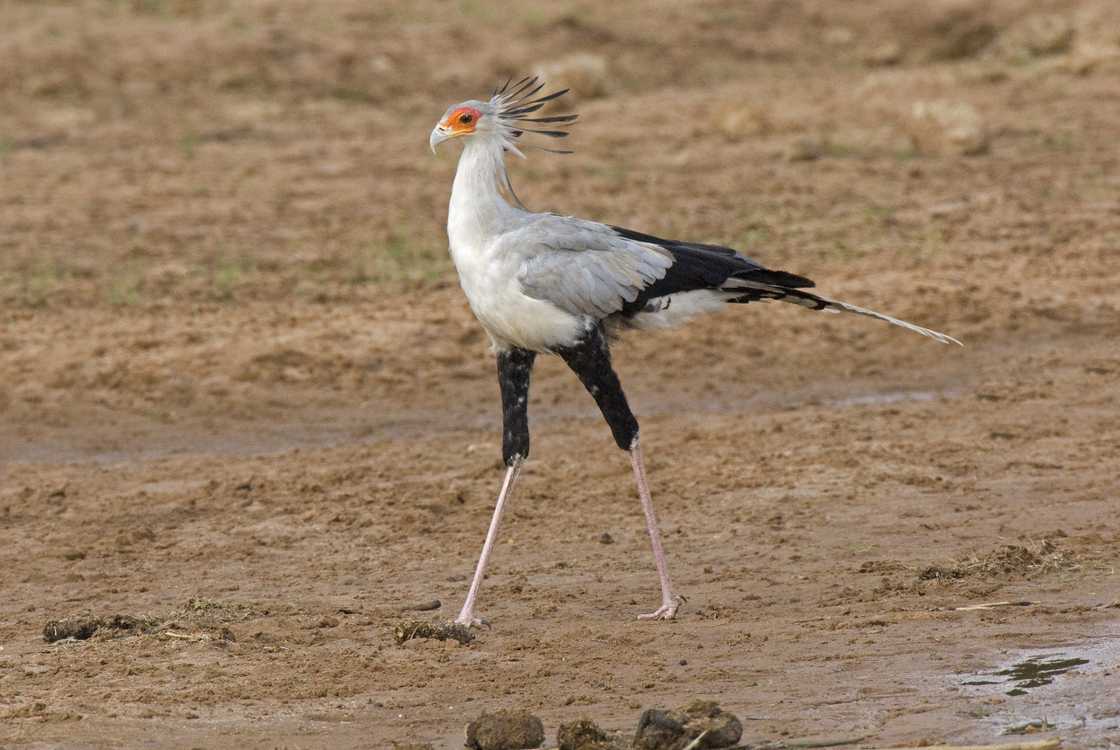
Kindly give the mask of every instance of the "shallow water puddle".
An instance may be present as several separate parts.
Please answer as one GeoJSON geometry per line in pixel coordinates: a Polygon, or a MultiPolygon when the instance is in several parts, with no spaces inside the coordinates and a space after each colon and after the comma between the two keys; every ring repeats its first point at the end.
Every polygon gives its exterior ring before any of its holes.
{"type": "Polygon", "coordinates": [[[962,682],[966,685],[999,685],[1014,684],[1006,693],[1011,696],[1024,695],[1031,689],[1051,684],[1056,676],[1063,674],[1083,665],[1091,664],[1088,659],[1077,657],[1066,657],[1063,653],[1032,656],[1007,668],[991,673],[991,677],[1006,677],[1002,680],[974,680],[962,682]]]}
{"type": "Polygon", "coordinates": [[[1009,677],[1015,684],[1014,688],[1007,691],[1008,695],[1024,695],[1029,689],[1051,684],[1056,676],[1070,671],[1080,666],[1089,664],[1090,660],[1076,657],[1064,658],[1060,653],[1052,657],[1040,656],[1030,658],[996,674],[1009,677]]]}
{"type": "Polygon", "coordinates": [[[1016,734],[1075,729],[1089,737],[1120,736],[1120,714],[1114,696],[1120,693],[1120,638],[1111,635],[1089,641],[1043,650],[1038,649],[1019,652],[993,670],[967,676],[959,683],[980,693],[998,692],[1010,697],[994,703],[1003,707],[986,717],[1002,728],[1004,734],[1016,734]]]}

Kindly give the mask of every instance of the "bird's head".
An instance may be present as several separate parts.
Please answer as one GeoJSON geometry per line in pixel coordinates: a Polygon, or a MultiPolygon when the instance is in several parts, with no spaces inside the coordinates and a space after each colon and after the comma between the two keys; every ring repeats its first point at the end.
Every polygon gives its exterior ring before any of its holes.
{"type": "Polygon", "coordinates": [[[477,134],[494,131],[494,110],[488,103],[476,100],[469,100],[449,107],[430,134],[430,145],[434,153],[437,146],[442,142],[455,138],[473,136],[477,134]]]}
{"type": "Polygon", "coordinates": [[[520,140],[525,133],[533,133],[555,138],[567,137],[568,132],[560,129],[572,124],[579,116],[574,114],[539,117],[529,117],[548,103],[567,93],[567,89],[540,96],[536,96],[546,85],[535,76],[524,78],[512,86],[510,81],[493,91],[489,101],[469,100],[449,107],[430,134],[429,143],[434,154],[438,145],[453,138],[483,138],[500,144],[503,148],[524,157],[518,147],[524,145],[558,153],[571,153],[567,151],[545,148],[531,144],[524,144],[520,140]],[[541,124],[548,124],[547,128],[541,128],[541,124]]]}

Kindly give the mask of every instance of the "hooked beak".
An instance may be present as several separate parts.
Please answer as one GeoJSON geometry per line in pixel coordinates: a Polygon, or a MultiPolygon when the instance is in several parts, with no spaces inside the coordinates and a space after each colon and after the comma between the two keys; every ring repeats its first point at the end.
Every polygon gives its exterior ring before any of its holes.
{"type": "Polygon", "coordinates": [[[435,154],[437,146],[443,142],[453,137],[451,133],[441,125],[437,125],[431,132],[429,139],[429,144],[433,154],[435,154]]]}

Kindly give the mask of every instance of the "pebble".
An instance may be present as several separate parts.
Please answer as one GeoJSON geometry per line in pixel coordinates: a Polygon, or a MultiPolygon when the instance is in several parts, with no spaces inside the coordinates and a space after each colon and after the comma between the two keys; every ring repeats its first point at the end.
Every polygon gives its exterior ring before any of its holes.
{"type": "Polygon", "coordinates": [[[967,102],[947,100],[915,101],[906,126],[915,148],[920,152],[953,155],[979,155],[987,152],[990,147],[990,138],[984,122],[978,110],[967,102]]]}

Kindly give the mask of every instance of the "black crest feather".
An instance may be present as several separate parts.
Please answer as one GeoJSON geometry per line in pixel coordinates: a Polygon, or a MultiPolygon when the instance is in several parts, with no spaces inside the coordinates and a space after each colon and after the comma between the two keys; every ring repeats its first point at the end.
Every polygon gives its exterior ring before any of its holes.
{"type": "MultiPolygon", "coordinates": [[[[564,138],[570,134],[565,129],[578,119],[578,114],[564,114],[533,117],[528,117],[569,92],[567,88],[541,95],[540,94],[547,84],[538,76],[527,76],[512,84],[512,77],[499,87],[494,88],[492,94],[492,102],[497,106],[499,118],[509,126],[511,135],[515,138],[520,138],[526,132],[553,138],[564,138]],[[549,129],[539,129],[539,124],[549,124],[549,129]]],[[[541,149],[558,153],[572,153],[565,150],[541,149]]]]}

